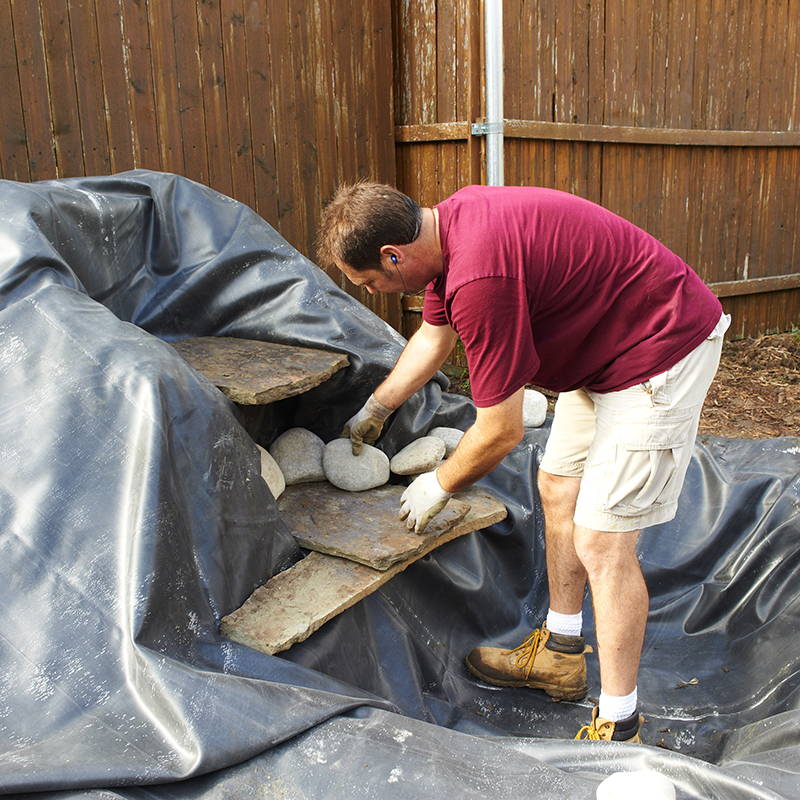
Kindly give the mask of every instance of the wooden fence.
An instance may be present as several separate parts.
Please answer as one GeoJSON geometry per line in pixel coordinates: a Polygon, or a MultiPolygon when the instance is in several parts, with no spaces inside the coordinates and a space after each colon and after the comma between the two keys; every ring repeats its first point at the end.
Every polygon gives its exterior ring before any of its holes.
{"type": "MultiPolygon", "coordinates": [[[[483,140],[470,125],[482,118],[481,0],[304,0],[0,0],[0,73],[4,103],[0,119],[0,176],[18,181],[117,172],[136,167],[178,172],[251,205],[303,252],[310,255],[321,204],[339,182],[365,176],[396,184],[425,204],[433,204],[467,183],[480,182],[483,140]]],[[[692,264],[734,314],[734,333],[748,336],[800,324],[800,0],[504,0],[506,183],[558,187],[595,200],[646,228],[692,264]]],[[[347,287],[391,324],[408,335],[418,323],[418,312],[401,310],[398,298],[373,298],[347,287]]]]}
{"type": "MultiPolygon", "coordinates": [[[[0,177],[22,181],[117,172],[136,167],[180,173],[252,206],[304,254],[311,255],[321,205],[339,182],[365,176],[391,183],[395,182],[390,0],[308,2],[295,0],[0,0],[0,77],[4,103],[0,118],[0,177]]],[[[399,299],[373,296],[346,287],[396,328],[401,326],[399,299]]]]}
{"type": "MultiPolygon", "coordinates": [[[[598,202],[647,229],[695,267],[723,299],[723,305],[734,314],[734,334],[751,335],[800,325],[800,20],[799,0],[624,0],[504,0],[506,175],[507,184],[547,186],[573,192],[598,202]]],[[[474,155],[481,147],[469,124],[480,118],[480,73],[474,70],[481,50],[479,0],[456,0],[448,4],[429,1],[400,3],[396,8],[395,43],[399,66],[396,79],[397,180],[410,193],[431,204],[476,178],[474,155]]],[[[415,311],[406,309],[407,328],[414,328],[415,311]]]]}

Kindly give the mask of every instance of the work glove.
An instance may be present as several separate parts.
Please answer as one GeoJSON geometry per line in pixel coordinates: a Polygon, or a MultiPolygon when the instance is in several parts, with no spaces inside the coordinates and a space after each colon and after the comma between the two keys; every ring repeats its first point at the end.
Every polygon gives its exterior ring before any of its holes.
{"type": "Polygon", "coordinates": [[[407,528],[421,534],[431,519],[445,507],[452,494],[444,490],[439,483],[435,470],[420,475],[410,484],[401,496],[401,506],[400,519],[405,519],[407,528]]]}
{"type": "Polygon", "coordinates": [[[364,443],[373,444],[380,435],[385,421],[393,411],[383,405],[375,399],[374,395],[370,395],[364,406],[351,418],[346,422],[341,434],[342,437],[350,437],[352,444],[352,453],[355,457],[360,454],[364,443]]]}

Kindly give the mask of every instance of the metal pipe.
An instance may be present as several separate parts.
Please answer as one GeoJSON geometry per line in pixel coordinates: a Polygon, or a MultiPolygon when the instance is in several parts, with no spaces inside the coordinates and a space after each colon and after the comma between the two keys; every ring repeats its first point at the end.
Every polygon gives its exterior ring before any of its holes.
{"type": "Polygon", "coordinates": [[[503,85],[503,15],[502,0],[484,0],[485,40],[486,134],[486,185],[502,186],[504,182],[504,130],[503,85]]]}

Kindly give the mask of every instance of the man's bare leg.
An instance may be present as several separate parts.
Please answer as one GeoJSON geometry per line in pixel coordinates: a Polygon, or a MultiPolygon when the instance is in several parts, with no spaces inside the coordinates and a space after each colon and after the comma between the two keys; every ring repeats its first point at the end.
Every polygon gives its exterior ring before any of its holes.
{"type": "Polygon", "coordinates": [[[549,603],[551,610],[564,614],[577,615],[582,609],[587,578],[587,572],[575,551],[573,519],[581,478],[552,475],[539,469],[537,481],[545,519],[545,535],[547,570],[550,599],[549,603]]]}
{"type": "Polygon", "coordinates": [[[621,696],[629,694],[635,690],[648,612],[649,597],[635,549],[639,531],[619,532],[597,531],[575,525],[574,530],[575,553],[587,570],[593,601],[602,691],[610,695],[621,696]]]}
{"type": "MultiPolygon", "coordinates": [[[[502,686],[523,686],[542,690],[556,699],[574,700],[583,697],[587,690],[583,637],[549,629],[544,637],[539,629],[514,650],[484,646],[473,649],[466,657],[467,668],[477,677],[489,683],[502,686]]],[[[538,482],[545,519],[546,552],[551,611],[570,616],[581,613],[587,577],[585,569],[577,557],[573,542],[573,517],[581,478],[563,477],[544,472],[540,468],[538,482]]]]}

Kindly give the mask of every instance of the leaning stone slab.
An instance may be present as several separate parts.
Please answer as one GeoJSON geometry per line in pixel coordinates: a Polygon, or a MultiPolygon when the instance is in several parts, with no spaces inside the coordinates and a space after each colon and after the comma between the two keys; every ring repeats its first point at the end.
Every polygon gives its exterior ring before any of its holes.
{"type": "Polygon", "coordinates": [[[547,409],[547,398],[541,393],[532,389],[525,389],[523,401],[523,424],[524,428],[539,427],[545,422],[547,409]]]}
{"type": "Polygon", "coordinates": [[[412,442],[401,450],[391,459],[390,468],[393,473],[400,475],[417,475],[434,469],[442,460],[446,451],[445,443],[439,437],[426,436],[412,442]]]}
{"type": "Polygon", "coordinates": [[[305,392],[319,385],[348,364],[348,358],[343,354],[315,349],[232,337],[198,337],[170,343],[175,350],[196,370],[206,377],[234,402],[251,405],[262,405],[305,392]]]}
{"type": "Polygon", "coordinates": [[[286,482],[283,473],[274,458],[270,455],[268,451],[259,445],[256,445],[259,451],[261,458],[261,475],[273,496],[277,500],[285,490],[286,486],[286,482]]]}
{"type": "Polygon", "coordinates": [[[455,450],[464,434],[464,432],[459,429],[448,427],[436,427],[429,431],[428,436],[440,438],[444,442],[446,447],[445,454],[445,458],[449,458],[455,450]]]}
{"type": "Polygon", "coordinates": [[[484,528],[505,518],[507,511],[501,503],[481,490],[473,488],[455,496],[471,508],[464,518],[441,536],[427,543],[425,549],[411,558],[382,571],[345,559],[319,553],[312,553],[288,569],[276,575],[252,594],[240,609],[223,618],[220,628],[223,634],[240,643],[268,654],[280,652],[307,638],[328,621],[376,590],[419,558],[452,539],[472,531],[484,528]]]}
{"type": "Polygon", "coordinates": [[[275,439],[269,449],[269,453],[274,459],[284,475],[286,485],[319,481],[325,479],[323,467],[323,453],[325,446],[324,442],[313,432],[303,428],[290,428],[275,439]]]}
{"type": "Polygon", "coordinates": [[[348,438],[338,438],[325,445],[322,460],[324,475],[331,484],[348,492],[357,492],[375,488],[386,483],[390,476],[389,459],[382,451],[365,443],[359,456],[352,455],[351,440],[348,438]]]}
{"type": "Polygon", "coordinates": [[[470,507],[462,500],[453,497],[447,505],[428,525],[422,535],[409,530],[399,516],[403,486],[389,485],[358,493],[346,492],[327,483],[290,486],[277,505],[282,517],[300,546],[307,549],[342,557],[382,570],[422,552],[431,540],[435,540],[464,518],[470,507]]]}

